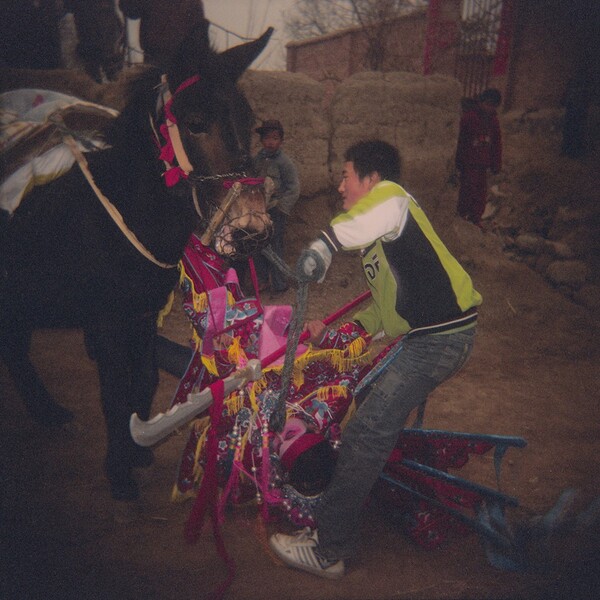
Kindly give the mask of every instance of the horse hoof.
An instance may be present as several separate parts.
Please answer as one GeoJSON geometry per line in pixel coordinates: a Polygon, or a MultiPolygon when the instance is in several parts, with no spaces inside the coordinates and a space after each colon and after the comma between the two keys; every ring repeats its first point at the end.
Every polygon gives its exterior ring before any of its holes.
{"type": "Polygon", "coordinates": [[[131,467],[128,454],[121,452],[108,452],[105,462],[105,472],[109,482],[111,491],[111,495],[114,500],[125,501],[131,501],[139,498],[139,490],[138,485],[132,474],[131,467]]]}
{"type": "Polygon", "coordinates": [[[154,455],[152,449],[135,445],[132,449],[130,455],[130,463],[132,467],[146,468],[152,465],[154,461],[154,455]]]}

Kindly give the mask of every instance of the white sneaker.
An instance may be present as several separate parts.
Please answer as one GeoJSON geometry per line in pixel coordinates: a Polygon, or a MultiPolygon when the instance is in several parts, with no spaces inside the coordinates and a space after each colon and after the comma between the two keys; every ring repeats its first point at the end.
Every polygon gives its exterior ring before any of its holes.
{"type": "Polygon", "coordinates": [[[344,574],[344,560],[330,560],[321,556],[318,549],[318,532],[307,527],[292,535],[275,534],[270,537],[270,545],[277,556],[290,566],[329,579],[340,579],[344,574]]]}

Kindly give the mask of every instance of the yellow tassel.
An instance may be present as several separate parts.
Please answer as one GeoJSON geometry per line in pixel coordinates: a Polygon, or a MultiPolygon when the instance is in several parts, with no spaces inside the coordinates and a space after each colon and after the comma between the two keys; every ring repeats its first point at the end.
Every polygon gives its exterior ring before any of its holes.
{"type": "Polygon", "coordinates": [[[298,388],[303,385],[304,381],[304,373],[303,369],[300,369],[295,366],[292,371],[292,382],[295,387],[298,388]]]}
{"type": "Polygon", "coordinates": [[[199,459],[206,443],[207,435],[210,424],[210,417],[206,416],[202,418],[195,420],[192,425],[195,432],[200,434],[196,446],[194,454],[194,458],[193,479],[194,483],[198,483],[202,478],[204,470],[199,464],[199,459]]]}
{"type": "Polygon", "coordinates": [[[227,306],[233,306],[235,303],[235,299],[233,295],[230,290],[227,290],[227,298],[226,303],[227,301],[227,306]]]}
{"type": "Polygon", "coordinates": [[[336,385],[332,386],[322,387],[317,390],[317,397],[320,401],[325,402],[330,399],[334,396],[348,397],[348,390],[346,386],[336,385]]]}
{"type": "Polygon", "coordinates": [[[243,407],[243,396],[238,390],[234,391],[224,403],[227,410],[228,416],[232,416],[237,414],[243,407]]]}
{"type": "Polygon", "coordinates": [[[192,326],[192,339],[195,344],[196,351],[200,351],[200,350],[202,346],[202,339],[198,334],[196,330],[192,326]]]}
{"type": "Polygon", "coordinates": [[[232,364],[239,366],[242,362],[245,363],[247,362],[247,357],[241,345],[241,341],[239,336],[237,336],[232,339],[232,341],[228,349],[228,361],[232,364]]]}
{"type": "Polygon", "coordinates": [[[350,358],[356,358],[360,356],[364,352],[367,345],[365,341],[362,337],[358,337],[350,343],[346,350],[346,352],[350,358]]]}
{"type": "Polygon", "coordinates": [[[205,416],[198,419],[193,420],[192,426],[195,432],[205,436],[210,423],[210,416],[205,416]]]}
{"type": "Polygon", "coordinates": [[[201,360],[203,364],[206,368],[209,373],[213,375],[218,377],[219,375],[214,355],[210,356],[203,354],[201,356],[201,360]]]}
{"type": "Polygon", "coordinates": [[[180,492],[175,483],[171,493],[170,501],[176,503],[182,503],[190,498],[194,497],[197,493],[193,490],[189,490],[184,493],[180,492]]]}
{"type": "Polygon", "coordinates": [[[164,319],[171,311],[173,306],[174,300],[174,290],[169,295],[169,296],[165,305],[159,312],[157,319],[157,325],[159,328],[163,326],[164,319]]]}
{"type": "Polygon", "coordinates": [[[252,410],[254,413],[258,413],[259,410],[257,398],[257,394],[255,393],[253,394],[249,394],[249,397],[252,410]]]}
{"type": "Polygon", "coordinates": [[[194,290],[192,292],[192,299],[193,303],[194,311],[198,313],[206,311],[208,307],[208,300],[207,293],[203,292],[199,294],[194,290]]]}
{"type": "Polygon", "coordinates": [[[267,380],[265,375],[258,380],[252,383],[248,391],[249,400],[250,400],[251,407],[254,413],[259,413],[258,398],[262,392],[266,389],[267,385],[267,380]]]}
{"type": "Polygon", "coordinates": [[[243,457],[245,452],[246,446],[249,439],[249,432],[250,428],[248,428],[241,438],[240,451],[240,457],[243,457]]]}
{"type": "Polygon", "coordinates": [[[185,268],[184,262],[180,260],[178,264],[179,278],[179,282],[180,288],[187,277],[188,280],[189,278],[186,273],[185,268]]]}

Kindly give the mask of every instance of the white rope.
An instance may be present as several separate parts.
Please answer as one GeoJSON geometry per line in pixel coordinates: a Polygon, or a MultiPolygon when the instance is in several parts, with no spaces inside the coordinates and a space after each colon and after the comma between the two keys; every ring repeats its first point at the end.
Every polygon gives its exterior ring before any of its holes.
{"type": "Polygon", "coordinates": [[[63,138],[73,153],[83,174],[103,206],[113,220],[128,240],[143,256],[156,265],[165,269],[169,269],[177,267],[177,263],[173,264],[169,264],[158,260],[141,242],[134,233],[128,227],[119,211],[101,191],[96,184],[89,169],[87,161],[83,154],[79,149],[74,139],[70,134],[64,134],[63,138]]]}

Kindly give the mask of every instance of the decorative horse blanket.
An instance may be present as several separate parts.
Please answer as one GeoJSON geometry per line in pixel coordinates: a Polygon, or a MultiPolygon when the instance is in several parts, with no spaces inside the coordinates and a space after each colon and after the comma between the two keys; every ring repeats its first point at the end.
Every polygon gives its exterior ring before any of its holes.
{"type": "Polygon", "coordinates": [[[34,186],[45,184],[59,177],[71,168],[75,160],[71,151],[63,141],[63,134],[68,133],[75,139],[80,150],[85,153],[107,147],[99,132],[119,114],[116,110],[57,92],[38,89],[21,89],[0,94],[0,153],[2,157],[4,171],[0,185],[0,208],[10,213],[14,212],[23,198],[34,186]]]}
{"type": "MultiPolygon", "coordinates": [[[[289,395],[286,397],[287,421],[283,432],[276,434],[268,428],[281,388],[281,364],[263,365],[263,377],[224,398],[217,414],[203,415],[194,421],[179,466],[173,493],[174,501],[200,493],[209,470],[215,467],[209,478],[222,490],[217,502],[218,519],[223,520],[226,504],[257,501],[265,518],[282,515],[298,526],[315,526],[314,511],[320,496],[301,475],[293,474],[300,459],[324,444],[335,454],[345,422],[353,414],[355,390],[362,380],[370,378],[387,353],[401,351],[396,341],[374,358],[369,350],[370,336],[351,321],[332,331],[320,348],[300,347],[297,352],[289,395]]],[[[505,544],[504,511],[518,501],[502,493],[449,474],[448,469],[461,469],[471,457],[494,450],[496,474],[499,477],[500,461],[509,447],[524,447],[522,438],[411,429],[404,430],[373,493],[373,499],[387,503],[387,513],[394,514],[414,541],[427,548],[435,548],[450,536],[476,530],[497,546],[505,544]]],[[[195,352],[171,405],[185,402],[188,392],[200,390],[229,375],[251,358],[263,358],[277,345],[285,345],[291,307],[263,307],[257,298],[243,298],[235,273],[215,254],[193,237],[180,267],[184,309],[193,326],[195,352]]],[[[316,457],[308,477],[315,481],[314,464],[327,471],[329,457],[316,457]]]]}

